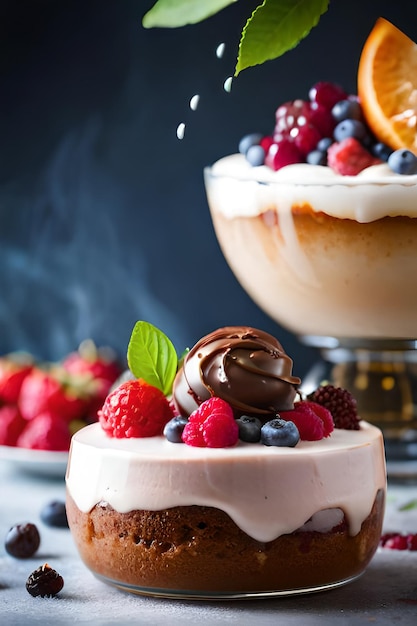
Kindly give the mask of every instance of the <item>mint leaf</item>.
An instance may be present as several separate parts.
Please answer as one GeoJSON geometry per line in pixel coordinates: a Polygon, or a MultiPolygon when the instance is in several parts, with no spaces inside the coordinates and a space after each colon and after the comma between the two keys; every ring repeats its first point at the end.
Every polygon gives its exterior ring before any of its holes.
{"type": "Polygon", "coordinates": [[[208,3],[201,0],[158,0],[154,6],[144,15],[142,23],[145,28],[160,27],[174,28],[197,23],[213,15],[238,0],[208,0],[208,3]]]}
{"type": "Polygon", "coordinates": [[[166,396],[171,393],[173,381],[177,370],[178,360],[174,346],[167,336],[160,330],[148,322],[142,321],[138,321],[135,325],[128,345],[127,358],[129,368],[135,377],[144,379],[147,383],[159,388],[166,396]]]}
{"type": "Polygon", "coordinates": [[[255,10],[243,29],[239,47],[238,59],[235,70],[235,77],[244,69],[257,65],[276,58],[293,48],[303,39],[318,22],[321,16],[328,8],[329,0],[266,0],[255,10]]]}

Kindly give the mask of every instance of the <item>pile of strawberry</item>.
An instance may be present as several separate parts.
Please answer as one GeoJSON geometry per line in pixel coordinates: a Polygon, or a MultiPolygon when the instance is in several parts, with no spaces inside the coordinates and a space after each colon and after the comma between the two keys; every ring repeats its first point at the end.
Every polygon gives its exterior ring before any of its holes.
{"type": "Polygon", "coordinates": [[[79,350],[71,353],[60,362],[46,365],[35,362],[30,355],[12,354],[0,357],[0,445],[55,451],[68,451],[72,434],[83,426],[97,420],[97,411],[102,405],[111,387],[121,373],[121,367],[114,355],[109,350],[96,348],[92,342],[88,341],[81,344],[79,350]]]}
{"type": "Polygon", "coordinates": [[[339,85],[321,80],[312,87],[306,100],[299,99],[283,103],[276,109],[274,130],[271,134],[252,133],[242,138],[239,144],[239,150],[252,166],[265,165],[275,171],[292,164],[303,163],[328,166],[339,174],[354,176],[369,166],[385,162],[397,174],[417,174],[417,156],[407,149],[393,150],[374,137],[365,119],[358,97],[347,93],[339,85]]]}

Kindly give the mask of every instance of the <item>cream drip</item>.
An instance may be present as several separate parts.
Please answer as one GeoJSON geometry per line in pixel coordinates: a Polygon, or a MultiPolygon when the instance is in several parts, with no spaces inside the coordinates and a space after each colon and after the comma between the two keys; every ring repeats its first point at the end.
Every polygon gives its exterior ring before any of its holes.
{"type": "Polygon", "coordinates": [[[235,154],[218,160],[211,168],[206,168],[205,175],[215,177],[216,184],[210,185],[210,195],[213,206],[226,217],[249,216],[259,215],[272,207],[288,206],[308,204],[315,213],[321,212],[337,218],[348,218],[363,223],[371,222],[387,216],[404,216],[417,217],[417,175],[404,176],[393,173],[386,164],[375,165],[365,169],[358,176],[340,176],[329,167],[304,164],[289,165],[275,172],[266,166],[254,167],[250,166],[243,155],[235,154]]]}
{"type": "Polygon", "coordinates": [[[372,508],[377,492],[386,486],[385,462],[382,435],[375,426],[362,422],[360,431],[335,430],[329,438],[316,442],[301,442],[294,448],[281,448],[241,443],[232,448],[209,449],[171,443],[162,437],[121,439],[109,438],[97,423],[77,431],[72,440],[66,480],[69,493],[81,511],[88,512],[97,504],[104,501],[121,513],[137,509],[160,510],[177,506],[198,505],[215,507],[226,512],[246,534],[264,543],[303,527],[315,513],[329,509],[342,509],[346,515],[351,536],[357,534],[372,508]]]}

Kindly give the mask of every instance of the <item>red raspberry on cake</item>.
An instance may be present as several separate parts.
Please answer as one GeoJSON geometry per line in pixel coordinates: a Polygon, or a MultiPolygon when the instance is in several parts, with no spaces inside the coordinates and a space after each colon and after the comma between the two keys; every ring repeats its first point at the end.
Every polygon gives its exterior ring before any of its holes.
{"type": "Polygon", "coordinates": [[[299,401],[294,404],[294,410],[282,411],[280,413],[281,418],[294,422],[299,431],[300,439],[306,441],[317,441],[329,436],[334,428],[334,424],[332,414],[324,407],[312,401],[299,401]]]}
{"type": "Polygon", "coordinates": [[[201,404],[190,416],[188,422],[183,429],[182,439],[187,445],[198,447],[210,447],[214,448],[231,447],[237,443],[239,436],[239,429],[231,407],[227,402],[218,397],[212,397],[201,404]]]}
{"type": "Polygon", "coordinates": [[[135,437],[140,438],[162,435],[165,424],[174,416],[169,403],[162,391],[141,379],[137,379],[124,382],[107,396],[102,408],[98,413],[99,421],[103,429],[109,436],[117,438],[128,438],[135,437]]]}

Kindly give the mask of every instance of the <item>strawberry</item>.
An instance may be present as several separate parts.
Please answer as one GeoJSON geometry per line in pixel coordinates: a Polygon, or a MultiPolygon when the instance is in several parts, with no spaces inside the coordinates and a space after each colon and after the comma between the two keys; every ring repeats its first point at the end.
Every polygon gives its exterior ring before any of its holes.
{"type": "Polygon", "coordinates": [[[26,420],[30,420],[45,412],[68,421],[80,417],[85,411],[89,398],[87,389],[80,389],[75,385],[76,381],[62,375],[62,371],[57,368],[46,371],[35,366],[23,381],[19,397],[18,404],[22,415],[26,420]]]}
{"type": "Polygon", "coordinates": [[[70,444],[71,435],[66,421],[48,413],[49,412],[45,412],[38,415],[29,421],[17,440],[17,446],[24,448],[54,451],[68,451],[70,444]]]}
{"type": "Polygon", "coordinates": [[[148,437],[162,435],[165,424],[174,416],[169,403],[162,391],[141,379],[135,379],[124,382],[107,396],[102,408],[98,413],[99,421],[103,429],[109,436],[117,438],[148,437]]]}
{"type": "Polygon", "coordinates": [[[182,435],[182,439],[186,444],[197,447],[209,447],[216,448],[233,446],[237,443],[239,436],[239,428],[234,416],[231,406],[225,401],[218,397],[213,397],[203,402],[190,416],[187,423],[184,428],[182,435]]]}
{"type": "Polygon", "coordinates": [[[17,440],[27,423],[23,418],[16,405],[6,405],[1,407],[0,408],[0,445],[16,446],[17,440]]]}
{"type": "Polygon", "coordinates": [[[382,161],[374,156],[364,148],[362,144],[354,137],[349,137],[341,141],[333,143],[327,150],[327,160],[328,164],[333,170],[342,175],[354,176],[358,174],[364,169],[372,165],[381,163],[382,161]]]}
{"type": "Polygon", "coordinates": [[[6,404],[17,404],[18,398],[23,381],[32,369],[32,364],[25,360],[20,361],[17,357],[10,356],[0,357],[0,401],[6,404]]]}
{"type": "Polygon", "coordinates": [[[330,435],[334,428],[333,418],[330,412],[324,407],[314,402],[308,401],[299,401],[294,404],[294,409],[287,411],[280,411],[281,418],[292,421],[298,428],[301,440],[312,441],[320,440],[330,435]]]}

